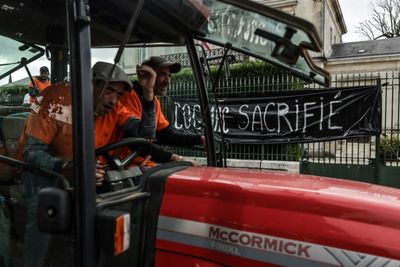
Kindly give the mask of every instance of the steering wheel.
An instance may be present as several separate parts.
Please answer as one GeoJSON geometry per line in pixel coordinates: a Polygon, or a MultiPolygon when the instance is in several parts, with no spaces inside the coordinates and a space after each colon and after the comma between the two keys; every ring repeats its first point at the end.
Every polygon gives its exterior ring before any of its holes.
{"type": "Polygon", "coordinates": [[[153,145],[145,139],[141,138],[134,138],[132,137],[123,139],[96,149],[95,154],[96,157],[101,156],[105,159],[109,167],[104,178],[106,183],[96,189],[101,193],[115,191],[128,187],[133,188],[141,182],[137,178],[142,176],[142,170],[137,166],[127,168],[130,163],[138,156],[139,156],[142,149],[153,145]],[[116,154],[112,154],[109,152],[122,147],[128,147],[132,152],[122,159],[116,154]]]}
{"type": "Polygon", "coordinates": [[[101,156],[105,159],[111,170],[115,170],[122,171],[140,154],[142,146],[146,146],[151,145],[145,138],[139,138],[131,137],[129,138],[125,138],[113,143],[104,146],[96,149],[95,154],[96,157],[101,156]],[[125,158],[121,159],[116,155],[112,155],[108,152],[121,147],[128,147],[132,151],[125,158]],[[132,149],[132,146],[135,146],[135,150],[132,149]]]}

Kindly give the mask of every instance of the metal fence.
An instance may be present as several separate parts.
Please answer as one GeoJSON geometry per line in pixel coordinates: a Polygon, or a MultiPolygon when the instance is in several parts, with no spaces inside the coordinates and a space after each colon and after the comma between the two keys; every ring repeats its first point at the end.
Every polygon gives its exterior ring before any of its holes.
{"type": "MultiPolygon", "coordinates": [[[[359,165],[371,165],[377,159],[389,166],[399,166],[400,144],[399,138],[400,130],[400,110],[399,106],[400,92],[399,88],[400,76],[398,72],[365,73],[333,75],[331,87],[335,88],[373,85],[382,84],[382,132],[381,136],[312,143],[295,144],[253,145],[230,144],[226,146],[226,157],[234,159],[270,160],[291,161],[297,161],[304,160],[316,163],[325,163],[359,165]]],[[[247,77],[237,78],[222,78],[216,88],[215,92],[209,92],[210,97],[238,97],[263,95],[263,92],[305,89],[322,89],[319,85],[313,84],[304,85],[304,82],[290,75],[283,74],[276,76],[247,77]]],[[[196,86],[193,80],[176,81],[171,84],[167,98],[160,98],[167,117],[171,118],[171,106],[174,99],[192,97],[196,97],[196,86]]],[[[178,149],[177,152],[190,156],[205,156],[203,152],[184,149],[178,149]]],[[[208,83],[208,89],[212,84],[208,83]]]]}
{"type": "MultiPolygon", "coordinates": [[[[315,163],[324,163],[358,165],[372,165],[377,159],[387,166],[400,166],[400,109],[399,105],[400,95],[400,76],[398,71],[374,73],[341,74],[332,76],[331,88],[376,85],[379,81],[382,85],[382,132],[381,136],[352,139],[348,139],[326,142],[295,144],[257,145],[230,144],[226,146],[226,157],[234,159],[265,160],[294,161],[304,160],[315,163]]],[[[216,87],[215,93],[209,92],[210,97],[228,97],[262,96],[264,92],[306,89],[322,89],[319,85],[313,84],[305,85],[303,81],[290,75],[281,74],[276,76],[259,76],[235,78],[222,77],[216,87]]],[[[168,96],[160,99],[167,118],[172,119],[172,105],[173,99],[193,97],[197,97],[196,84],[191,78],[186,80],[173,81],[169,89],[168,96]]],[[[23,95],[0,94],[0,105],[22,105],[23,95]]],[[[203,150],[168,148],[188,156],[206,156],[203,150]]],[[[207,81],[207,86],[211,89],[211,83],[207,81]]]]}
{"type": "Polygon", "coordinates": [[[14,94],[0,93],[0,105],[13,106],[18,106],[23,104],[24,95],[14,94]]]}
{"type": "MultiPolygon", "coordinates": [[[[399,106],[400,92],[399,87],[400,76],[398,72],[392,72],[338,75],[332,76],[332,87],[350,87],[355,86],[382,85],[382,134],[379,136],[351,139],[346,139],[330,142],[312,143],[304,144],[305,151],[309,154],[307,155],[309,162],[324,163],[333,163],[355,165],[372,165],[377,160],[382,162],[387,166],[399,166],[400,146],[399,136],[400,124],[399,116],[400,112],[399,106]]],[[[315,84],[308,87],[319,89],[315,84]]]]}

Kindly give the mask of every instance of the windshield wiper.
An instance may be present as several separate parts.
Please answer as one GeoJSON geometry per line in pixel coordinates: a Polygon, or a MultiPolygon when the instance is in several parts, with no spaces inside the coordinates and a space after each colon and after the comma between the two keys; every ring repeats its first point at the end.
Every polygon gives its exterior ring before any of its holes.
{"type": "MultiPolygon", "coordinates": [[[[114,59],[114,63],[108,75],[108,79],[106,83],[104,84],[103,88],[99,97],[100,99],[102,98],[106,88],[108,87],[109,81],[110,80],[115,69],[116,65],[120,60],[125,47],[128,42],[133,31],[133,29],[135,25],[144,3],[144,0],[139,0],[136,6],[133,14],[129,22],[127,27],[122,41],[118,48],[116,55],[114,59]]],[[[97,114],[98,110],[99,107],[100,109],[100,105],[98,105],[94,113],[97,114]]]]}
{"type": "MultiPolygon", "coordinates": [[[[0,79],[2,79],[10,74],[11,74],[24,66],[34,61],[44,55],[44,49],[41,48],[35,45],[30,44],[30,45],[25,44],[24,46],[32,47],[30,48],[33,49],[39,53],[28,59],[24,57],[22,57],[20,61],[18,61],[10,63],[4,63],[0,64],[1,67],[11,65],[18,65],[13,68],[1,74],[0,75],[0,79]]],[[[24,51],[25,50],[19,49],[20,51],[24,51]]]]}
{"type": "Polygon", "coordinates": [[[4,66],[13,65],[20,64],[20,61],[15,61],[17,62],[7,63],[0,64],[0,66],[4,66]]]}
{"type": "Polygon", "coordinates": [[[143,6],[144,0],[139,0],[137,5],[136,5],[134,13],[131,18],[129,22],[128,26],[125,32],[124,37],[119,47],[115,57],[114,60],[114,65],[118,63],[119,62],[125,47],[128,42],[139,15],[141,11],[143,6]]]}

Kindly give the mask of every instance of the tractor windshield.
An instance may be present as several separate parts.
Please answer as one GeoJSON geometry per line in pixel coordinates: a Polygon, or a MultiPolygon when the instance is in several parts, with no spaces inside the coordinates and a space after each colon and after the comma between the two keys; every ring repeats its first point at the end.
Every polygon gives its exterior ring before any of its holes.
{"type": "MultiPolygon", "coordinates": [[[[307,50],[319,51],[321,47],[321,42],[318,37],[314,25],[305,21],[295,18],[267,7],[254,5],[250,2],[234,1],[230,4],[220,1],[213,0],[205,2],[209,13],[209,18],[206,24],[202,26],[202,32],[206,41],[227,46],[275,64],[301,77],[307,81],[319,83],[326,86],[329,84],[329,74],[325,71],[317,66],[313,63],[307,50]]],[[[199,7],[199,11],[203,10],[199,7]]]]}
{"type": "Polygon", "coordinates": [[[36,45],[22,43],[13,39],[2,36],[0,36],[0,41],[2,45],[1,49],[0,60],[0,80],[8,75],[12,73],[29,63],[34,61],[40,57],[44,54],[44,50],[36,45]]]}

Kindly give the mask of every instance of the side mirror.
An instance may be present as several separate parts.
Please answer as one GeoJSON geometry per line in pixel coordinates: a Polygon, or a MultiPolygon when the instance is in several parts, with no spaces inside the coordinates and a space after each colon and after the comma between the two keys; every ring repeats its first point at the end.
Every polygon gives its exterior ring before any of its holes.
{"type": "Polygon", "coordinates": [[[37,210],[37,217],[39,230],[43,232],[52,233],[65,233],[69,231],[71,227],[72,215],[72,198],[69,192],[63,189],[58,188],[54,187],[47,187],[42,189],[39,193],[38,197],[37,210]]]}

